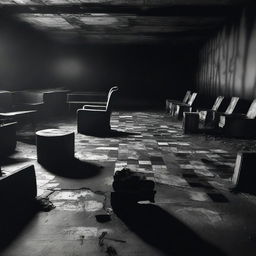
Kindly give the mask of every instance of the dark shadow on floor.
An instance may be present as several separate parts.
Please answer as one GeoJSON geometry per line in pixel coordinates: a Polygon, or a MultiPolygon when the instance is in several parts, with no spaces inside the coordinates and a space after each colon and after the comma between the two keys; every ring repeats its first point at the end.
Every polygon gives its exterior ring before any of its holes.
{"type": "Polygon", "coordinates": [[[221,192],[209,183],[206,177],[202,176],[198,176],[193,170],[190,171],[182,174],[183,177],[187,182],[190,186],[196,188],[201,189],[206,192],[209,197],[213,202],[220,203],[228,203],[229,201],[221,192]]]}
{"type": "Polygon", "coordinates": [[[0,159],[1,166],[2,165],[9,165],[21,163],[26,163],[32,160],[28,158],[18,158],[7,157],[0,159]]]}
{"type": "Polygon", "coordinates": [[[116,200],[112,196],[111,201],[112,207],[115,213],[127,226],[131,230],[143,240],[147,243],[159,249],[168,255],[177,255],[218,256],[224,256],[225,254],[220,250],[211,244],[205,241],[191,229],[169,213],[158,206],[150,204],[127,204],[129,203],[116,200]]]}
{"type": "Polygon", "coordinates": [[[22,232],[26,227],[33,219],[35,216],[39,211],[38,204],[37,206],[36,201],[28,204],[26,205],[23,201],[23,205],[16,202],[12,204],[8,205],[1,205],[0,218],[1,218],[0,223],[0,254],[3,255],[2,253],[4,249],[10,245],[22,232]]]}
{"type": "Polygon", "coordinates": [[[253,136],[249,137],[245,135],[247,134],[242,135],[242,133],[239,137],[231,136],[227,131],[224,135],[224,129],[216,127],[208,127],[204,128],[200,128],[199,133],[204,133],[206,135],[212,136],[216,138],[214,139],[226,139],[237,140],[235,141],[239,142],[243,140],[255,140],[256,138],[256,136],[253,136]]]}
{"type": "Polygon", "coordinates": [[[206,164],[210,167],[211,167],[213,172],[217,173],[221,178],[226,179],[231,178],[233,175],[234,171],[234,167],[232,167],[229,165],[224,164],[220,163],[216,160],[211,160],[204,158],[202,158],[201,161],[206,164]]]}
{"type": "Polygon", "coordinates": [[[48,171],[59,176],[76,179],[81,179],[90,178],[96,176],[100,174],[103,168],[102,166],[91,163],[74,158],[74,160],[57,164],[40,164],[48,171]]]}
{"type": "Polygon", "coordinates": [[[31,133],[32,134],[25,134],[27,135],[20,133],[16,135],[16,137],[17,141],[18,141],[31,145],[36,145],[36,138],[35,134],[31,133]]]}
{"type": "Polygon", "coordinates": [[[197,133],[200,134],[205,134],[207,137],[207,135],[210,136],[221,136],[221,130],[219,129],[215,125],[211,125],[203,126],[205,125],[200,125],[197,133]]]}
{"type": "Polygon", "coordinates": [[[80,133],[85,135],[98,137],[102,138],[121,137],[126,137],[132,135],[140,135],[140,133],[127,132],[115,130],[105,131],[98,131],[100,130],[96,131],[96,130],[94,131],[83,133],[80,132],[80,133]]]}

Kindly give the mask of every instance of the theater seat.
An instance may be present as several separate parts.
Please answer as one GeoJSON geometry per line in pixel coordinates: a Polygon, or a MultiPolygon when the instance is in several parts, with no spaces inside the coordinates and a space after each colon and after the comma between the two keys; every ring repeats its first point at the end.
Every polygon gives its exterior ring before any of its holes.
{"type": "Polygon", "coordinates": [[[204,109],[200,108],[196,110],[200,113],[199,114],[200,121],[203,121],[205,125],[213,121],[214,115],[218,110],[224,98],[223,96],[218,96],[215,101],[211,109],[204,109]]]}
{"type": "Polygon", "coordinates": [[[228,116],[232,114],[236,107],[239,100],[239,97],[232,97],[228,106],[225,111],[225,112],[212,111],[212,113],[211,120],[208,120],[206,126],[213,128],[218,128],[218,125],[220,121],[220,116],[228,116]]]}
{"type": "Polygon", "coordinates": [[[192,106],[197,96],[197,93],[195,92],[191,94],[189,99],[187,103],[175,103],[173,104],[177,107],[175,115],[177,116],[179,120],[182,120],[183,116],[183,113],[186,112],[191,112],[192,108],[192,106]]]}
{"type": "Polygon", "coordinates": [[[189,100],[191,93],[192,92],[188,90],[185,95],[182,101],[175,100],[171,99],[166,99],[166,112],[172,114],[172,116],[175,110],[175,102],[176,104],[179,103],[187,103],[188,99],[189,100]]]}
{"type": "Polygon", "coordinates": [[[251,104],[246,114],[237,114],[239,113],[228,115],[221,115],[220,118],[219,124],[219,128],[222,129],[222,134],[225,136],[229,137],[246,138],[255,138],[256,136],[256,118],[255,120],[256,114],[256,98],[251,104]]]}

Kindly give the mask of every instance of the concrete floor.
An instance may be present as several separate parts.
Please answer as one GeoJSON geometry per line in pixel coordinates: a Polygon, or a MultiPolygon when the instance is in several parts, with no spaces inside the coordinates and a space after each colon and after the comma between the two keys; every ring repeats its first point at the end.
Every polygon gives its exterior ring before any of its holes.
{"type": "MultiPolygon", "coordinates": [[[[124,256],[187,255],[256,255],[256,203],[255,196],[243,193],[235,194],[229,190],[232,186],[231,180],[237,152],[241,150],[255,150],[255,141],[225,139],[202,135],[184,135],[180,123],[161,112],[114,112],[112,118],[112,129],[121,132],[106,138],[75,134],[75,155],[77,159],[74,165],[55,169],[46,169],[36,162],[36,153],[35,138],[32,132],[26,129],[19,132],[16,152],[3,162],[3,172],[8,173],[31,162],[35,165],[39,198],[50,198],[55,208],[48,212],[41,211],[31,214],[19,231],[2,246],[0,255],[6,256],[81,255],[120,255],[124,256]],[[111,199],[113,172],[126,166],[143,174],[156,182],[156,190],[155,203],[144,202],[131,206],[124,200],[118,210],[111,199]],[[108,214],[111,220],[100,224],[96,219],[96,215],[108,214]]],[[[74,117],[59,121],[52,121],[38,125],[38,129],[51,128],[63,128],[76,132],[76,122],[74,117]]]]}

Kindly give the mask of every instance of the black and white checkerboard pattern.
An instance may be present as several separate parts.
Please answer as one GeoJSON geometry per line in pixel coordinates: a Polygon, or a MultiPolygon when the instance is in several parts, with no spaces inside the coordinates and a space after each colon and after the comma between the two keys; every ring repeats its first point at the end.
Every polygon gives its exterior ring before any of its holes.
{"type": "MultiPolygon", "coordinates": [[[[113,112],[111,120],[111,124],[112,130],[119,131],[119,136],[101,137],[88,136],[80,134],[76,134],[75,144],[76,152],[76,157],[81,160],[99,163],[104,167],[104,163],[110,162],[114,164],[114,168],[113,172],[121,169],[127,167],[135,171],[143,173],[158,184],[165,186],[181,188],[190,190],[196,200],[206,200],[210,199],[217,202],[226,202],[219,191],[226,189],[230,182],[233,171],[237,151],[228,143],[224,144],[221,140],[207,139],[205,135],[184,135],[181,123],[171,119],[166,113],[146,112],[113,112]]],[[[58,189],[58,185],[52,175],[45,175],[38,170],[39,189],[44,190],[55,188],[58,189]]],[[[73,130],[76,130],[76,123],[68,124],[64,122],[57,127],[73,130]]]]}

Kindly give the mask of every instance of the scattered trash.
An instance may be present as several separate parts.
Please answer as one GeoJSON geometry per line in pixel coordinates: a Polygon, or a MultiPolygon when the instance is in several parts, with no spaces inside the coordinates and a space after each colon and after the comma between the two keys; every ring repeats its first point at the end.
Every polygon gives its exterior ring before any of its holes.
{"type": "Polygon", "coordinates": [[[109,256],[116,256],[117,254],[116,250],[111,246],[108,246],[106,252],[109,256]]]}
{"type": "Polygon", "coordinates": [[[108,240],[116,242],[125,243],[126,243],[126,241],[118,239],[110,238],[105,237],[105,240],[108,240]]]}
{"type": "Polygon", "coordinates": [[[47,198],[37,198],[36,203],[36,205],[40,211],[43,211],[48,212],[55,208],[55,205],[47,198]]]}
{"type": "Polygon", "coordinates": [[[102,232],[102,233],[99,237],[99,246],[103,246],[104,244],[104,239],[107,234],[107,232],[102,232]]]}
{"type": "Polygon", "coordinates": [[[80,245],[84,245],[83,244],[85,237],[84,235],[80,235],[80,245]]]}
{"type": "Polygon", "coordinates": [[[110,215],[113,213],[113,209],[109,207],[104,210],[110,215]]]}
{"type": "Polygon", "coordinates": [[[105,236],[108,234],[108,233],[104,231],[104,233],[103,231],[99,238],[99,245],[102,247],[104,244],[104,240],[106,240],[122,243],[126,243],[126,241],[120,239],[110,238],[105,236]]]}
{"type": "Polygon", "coordinates": [[[95,216],[97,221],[101,223],[107,222],[111,220],[111,216],[108,214],[99,214],[95,216]]]}

